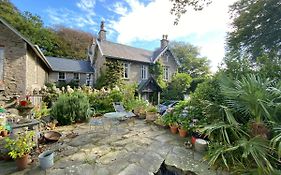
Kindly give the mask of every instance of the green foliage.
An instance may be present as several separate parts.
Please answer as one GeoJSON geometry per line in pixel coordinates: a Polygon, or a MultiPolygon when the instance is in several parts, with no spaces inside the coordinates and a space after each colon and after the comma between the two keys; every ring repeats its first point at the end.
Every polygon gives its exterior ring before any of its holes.
{"type": "Polygon", "coordinates": [[[40,105],[42,106],[34,109],[35,114],[35,118],[38,119],[42,117],[47,116],[50,114],[50,108],[49,110],[45,102],[44,102],[40,105]]]}
{"type": "Polygon", "coordinates": [[[57,81],[56,83],[56,87],[59,88],[70,86],[71,88],[75,88],[79,87],[79,80],[72,79],[72,80],[68,82],[64,81],[57,81]]]}
{"type": "Polygon", "coordinates": [[[113,59],[107,59],[105,64],[106,66],[105,72],[101,72],[101,76],[99,77],[97,81],[96,86],[97,89],[101,89],[102,87],[111,88],[116,87],[114,86],[119,86],[123,84],[123,64],[121,61],[113,59]]]}
{"type": "Polygon", "coordinates": [[[108,91],[102,90],[94,92],[93,93],[89,95],[89,99],[91,107],[93,107],[97,113],[101,113],[101,114],[109,112],[113,112],[114,110],[113,106],[113,102],[123,102],[124,98],[124,97],[121,91],[117,90],[110,90],[108,91]]]}
{"type": "Polygon", "coordinates": [[[73,124],[71,123],[85,121],[92,115],[92,111],[91,111],[88,97],[83,93],[78,91],[76,91],[72,93],[61,94],[58,99],[52,107],[50,112],[53,117],[57,120],[59,124],[64,125],[73,124]]]}
{"type": "Polygon", "coordinates": [[[177,124],[178,120],[178,116],[173,113],[174,112],[170,112],[166,114],[162,117],[163,119],[163,123],[166,125],[177,125],[178,123],[177,124]]]}
{"type": "MultiPolygon", "coordinates": [[[[212,118],[207,119],[207,115],[206,117],[204,110],[208,106],[206,102],[206,101],[211,102],[215,104],[222,104],[224,100],[224,97],[221,92],[220,85],[219,76],[217,75],[212,78],[211,78],[200,84],[198,86],[195,91],[195,92],[190,95],[191,96],[189,108],[189,116],[196,119],[203,120],[203,119],[211,121],[214,119],[212,118]]],[[[216,117],[218,116],[213,116],[216,117]]]]}
{"type": "Polygon", "coordinates": [[[144,111],[145,112],[148,106],[147,102],[145,100],[136,98],[132,100],[127,102],[127,103],[124,104],[126,109],[131,111],[132,110],[139,110],[141,107],[144,111]]]}
{"type": "Polygon", "coordinates": [[[180,42],[171,42],[170,45],[171,49],[175,55],[178,59],[181,65],[179,68],[179,72],[188,74],[193,78],[203,78],[207,77],[210,73],[210,61],[205,57],[201,57],[200,54],[200,50],[199,48],[188,43],[180,42]]]}
{"type": "Polygon", "coordinates": [[[54,102],[58,99],[59,93],[60,93],[55,85],[55,84],[48,83],[44,88],[43,87],[41,91],[42,97],[42,99],[45,104],[46,102],[47,107],[49,107],[50,108],[54,102]]]}
{"type": "Polygon", "coordinates": [[[183,99],[185,94],[187,94],[189,88],[191,83],[192,79],[188,74],[184,73],[176,73],[172,78],[171,82],[169,82],[167,87],[164,91],[162,95],[162,98],[168,100],[166,99],[175,100],[181,100],[183,99]]]}
{"type": "Polygon", "coordinates": [[[227,54],[224,60],[226,67],[226,72],[231,76],[239,78],[247,73],[251,73],[258,74],[263,77],[277,80],[281,78],[280,46],[281,38],[281,30],[280,32],[281,22],[279,19],[281,18],[281,10],[279,0],[248,0],[250,1],[240,0],[231,5],[230,9],[233,18],[232,27],[234,30],[228,34],[227,41],[227,54]]]}
{"type": "Polygon", "coordinates": [[[9,153],[8,153],[13,159],[20,158],[27,154],[29,154],[32,149],[33,146],[35,146],[35,144],[32,139],[34,135],[34,132],[28,131],[27,132],[21,133],[16,136],[17,137],[13,139],[8,137],[8,138],[5,139],[6,142],[5,147],[6,148],[9,150],[9,153]]]}
{"type": "Polygon", "coordinates": [[[156,113],[157,112],[157,108],[154,106],[150,105],[147,110],[147,112],[151,112],[156,113]]]}
{"type": "Polygon", "coordinates": [[[149,66],[149,72],[157,82],[160,86],[161,88],[165,88],[166,87],[166,83],[163,79],[163,75],[164,71],[163,64],[162,66],[161,62],[157,61],[155,64],[149,66]]]}

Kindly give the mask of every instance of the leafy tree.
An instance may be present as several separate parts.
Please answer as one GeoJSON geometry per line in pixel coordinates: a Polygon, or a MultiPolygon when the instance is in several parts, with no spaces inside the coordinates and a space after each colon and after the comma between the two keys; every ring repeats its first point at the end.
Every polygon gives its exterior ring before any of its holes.
{"type": "Polygon", "coordinates": [[[206,57],[201,57],[200,54],[199,48],[188,43],[180,42],[171,42],[170,46],[172,51],[179,60],[181,67],[179,68],[179,72],[187,73],[188,74],[193,78],[205,77],[206,76],[210,74],[210,70],[209,61],[206,57]]]}
{"type": "Polygon", "coordinates": [[[164,99],[181,100],[184,98],[184,94],[186,94],[190,86],[190,84],[192,81],[192,80],[191,76],[185,73],[177,73],[172,77],[172,81],[168,83],[168,85],[166,89],[164,90],[163,97],[164,99]]]}
{"type": "Polygon", "coordinates": [[[56,28],[55,31],[61,42],[62,40],[61,50],[63,50],[63,56],[65,57],[79,59],[86,59],[87,57],[87,49],[88,47],[91,43],[93,39],[93,35],[89,33],[75,29],[72,29],[61,26],[60,26],[56,28]]]}
{"type": "Polygon", "coordinates": [[[271,56],[280,55],[281,39],[281,5],[279,0],[240,0],[232,5],[230,9],[233,17],[233,21],[232,26],[234,30],[228,34],[228,46],[231,52],[238,52],[238,55],[247,55],[251,61],[255,61],[257,57],[261,56],[265,53],[269,53],[274,54],[271,56]]]}
{"type": "Polygon", "coordinates": [[[177,25],[181,16],[181,15],[185,14],[187,10],[186,11],[187,6],[193,7],[193,9],[197,11],[201,10],[212,2],[212,0],[172,0],[170,1],[174,4],[173,5],[171,9],[171,14],[175,15],[176,17],[174,24],[177,25]]]}
{"type": "Polygon", "coordinates": [[[226,65],[226,72],[230,75],[240,77],[247,73],[253,73],[258,74],[263,77],[269,77],[277,80],[281,78],[281,56],[280,52],[281,46],[281,5],[279,0],[239,0],[231,6],[231,11],[233,18],[233,24],[232,22],[233,32],[228,33],[227,42],[227,54],[223,61],[226,65]]]}

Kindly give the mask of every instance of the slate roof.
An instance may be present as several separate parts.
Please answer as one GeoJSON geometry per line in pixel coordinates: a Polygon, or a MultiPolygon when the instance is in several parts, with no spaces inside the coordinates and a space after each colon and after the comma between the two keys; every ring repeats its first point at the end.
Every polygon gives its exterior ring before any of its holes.
{"type": "Polygon", "coordinates": [[[52,57],[46,57],[51,66],[51,68],[53,71],[66,72],[71,72],[88,73],[93,73],[94,71],[94,70],[91,66],[90,61],[77,60],[64,58],[52,57]]]}
{"type": "Polygon", "coordinates": [[[117,43],[115,43],[108,41],[103,41],[101,42],[97,40],[97,43],[101,50],[102,55],[106,56],[105,57],[121,59],[126,60],[135,61],[140,62],[151,63],[151,58],[153,54],[153,52],[148,50],[133,47],[117,43]]]}
{"type": "Polygon", "coordinates": [[[154,92],[152,91],[162,92],[162,89],[157,82],[153,77],[151,77],[145,80],[143,80],[138,84],[138,88],[137,88],[139,92],[154,92]]]}

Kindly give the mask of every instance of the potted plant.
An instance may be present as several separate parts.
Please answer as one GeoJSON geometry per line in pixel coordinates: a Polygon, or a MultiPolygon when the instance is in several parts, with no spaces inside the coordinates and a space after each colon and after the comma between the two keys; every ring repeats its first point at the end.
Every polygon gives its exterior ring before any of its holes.
{"type": "Polygon", "coordinates": [[[179,127],[178,129],[180,137],[184,137],[183,138],[187,136],[190,123],[188,119],[189,118],[184,117],[180,117],[182,118],[179,118],[179,127]]]}
{"type": "Polygon", "coordinates": [[[19,112],[19,115],[25,117],[27,117],[30,113],[34,107],[31,102],[31,101],[27,99],[25,100],[21,100],[18,105],[17,108],[19,112]]]}
{"type": "Polygon", "coordinates": [[[8,130],[5,130],[7,129],[3,126],[0,126],[0,128],[1,136],[6,137],[8,136],[8,130]]]}
{"type": "Polygon", "coordinates": [[[177,117],[172,113],[174,112],[170,112],[163,116],[164,123],[170,126],[170,131],[174,134],[176,134],[178,130],[178,128],[177,117]]]}
{"type": "Polygon", "coordinates": [[[155,121],[157,117],[157,108],[151,105],[152,106],[148,107],[146,114],[146,120],[149,121],[155,121]]]}
{"type": "Polygon", "coordinates": [[[7,148],[9,152],[8,153],[12,158],[16,160],[16,164],[19,170],[22,170],[26,168],[28,164],[28,157],[30,152],[35,144],[33,140],[32,140],[34,133],[34,132],[29,131],[27,132],[22,133],[18,134],[15,138],[6,138],[5,141],[6,141],[5,148],[7,148]]]}

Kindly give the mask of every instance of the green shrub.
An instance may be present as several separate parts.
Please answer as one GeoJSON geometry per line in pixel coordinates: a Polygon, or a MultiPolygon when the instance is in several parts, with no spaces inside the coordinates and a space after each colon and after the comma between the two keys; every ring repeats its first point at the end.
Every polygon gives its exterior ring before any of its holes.
{"type": "Polygon", "coordinates": [[[84,93],[76,91],[76,92],[69,94],[61,94],[56,102],[51,109],[51,115],[62,125],[66,125],[71,124],[78,121],[81,122],[81,121],[85,121],[89,118],[92,113],[90,109],[90,106],[88,98],[84,93]]]}

